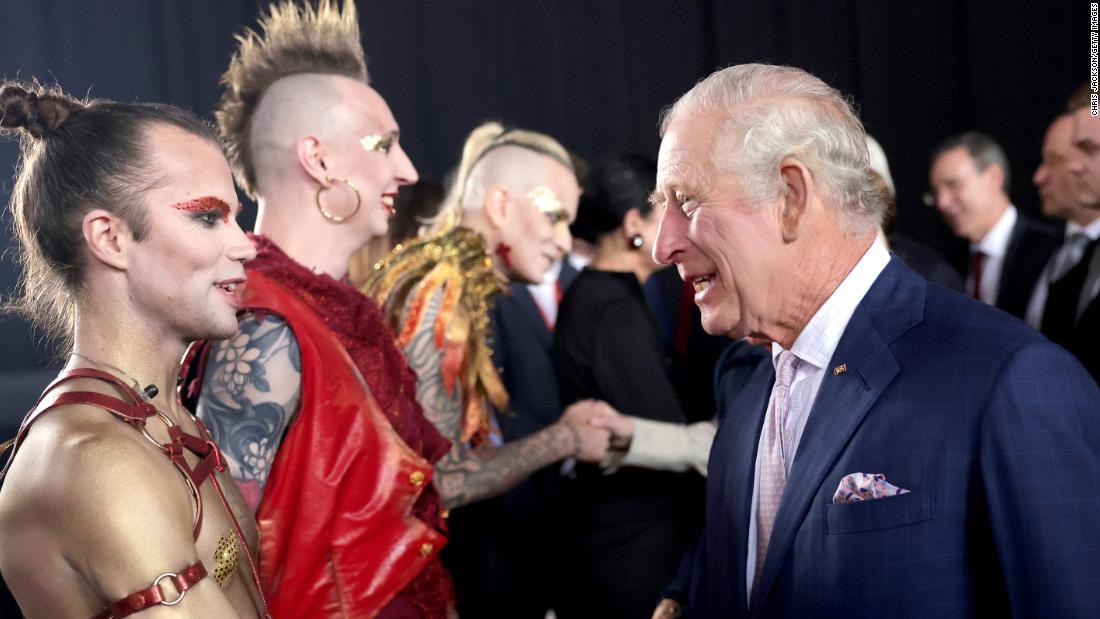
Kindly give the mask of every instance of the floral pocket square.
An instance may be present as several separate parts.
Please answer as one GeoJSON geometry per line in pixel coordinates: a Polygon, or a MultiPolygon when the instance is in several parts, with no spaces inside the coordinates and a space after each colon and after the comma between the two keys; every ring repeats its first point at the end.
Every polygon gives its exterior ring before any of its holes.
{"type": "Polygon", "coordinates": [[[908,494],[910,490],[899,488],[887,482],[883,474],[852,473],[842,479],[833,497],[833,503],[847,503],[891,497],[901,494],[908,494]]]}

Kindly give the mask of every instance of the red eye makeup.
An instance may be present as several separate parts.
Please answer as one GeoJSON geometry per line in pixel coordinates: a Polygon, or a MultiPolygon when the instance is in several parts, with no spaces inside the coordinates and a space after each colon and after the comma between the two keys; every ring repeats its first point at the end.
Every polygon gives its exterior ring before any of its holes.
{"type": "Polygon", "coordinates": [[[182,211],[195,213],[204,212],[220,212],[223,222],[228,223],[229,217],[232,210],[230,206],[224,201],[219,198],[211,196],[205,196],[171,205],[173,208],[182,211]]]}

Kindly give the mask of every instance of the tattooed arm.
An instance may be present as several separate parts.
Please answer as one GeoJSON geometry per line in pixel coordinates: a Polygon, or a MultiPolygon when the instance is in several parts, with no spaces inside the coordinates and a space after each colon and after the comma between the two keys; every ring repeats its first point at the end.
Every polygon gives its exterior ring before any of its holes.
{"type": "Polygon", "coordinates": [[[208,353],[197,414],[209,428],[253,512],[257,509],[266,481],[285,431],[297,410],[301,385],[301,364],[297,341],[287,323],[278,315],[264,314],[262,318],[250,313],[240,317],[239,330],[234,337],[216,343],[208,353]]]}
{"type": "MultiPolygon", "coordinates": [[[[433,327],[442,297],[439,293],[432,298],[425,311],[420,328],[405,350],[410,364],[417,375],[417,398],[426,416],[442,434],[452,441],[452,450],[436,463],[434,482],[445,507],[452,508],[497,495],[508,490],[542,467],[570,456],[589,461],[600,461],[606,453],[609,433],[576,420],[582,416],[566,415],[563,420],[521,440],[510,442],[492,451],[474,452],[462,442],[462,396],[457,386],[451,394],[445,389],[441,370],[443,351],[435,348],[433,327]]],[[[592,406],[591,402],[580,402],[570,408],[592,406]]]]}

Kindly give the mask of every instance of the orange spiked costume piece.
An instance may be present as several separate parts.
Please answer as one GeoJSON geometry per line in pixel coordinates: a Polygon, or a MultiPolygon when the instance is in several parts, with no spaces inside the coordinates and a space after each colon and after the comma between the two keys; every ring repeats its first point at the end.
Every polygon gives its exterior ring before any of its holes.
{"type": "Polygon", "coordinates": [[[397,246],[391,254],[375,265],[375,271],[362,290],[377,301],[394,331],[400,348],[406,349],[417,334],[427,327],[425,320],[433,320],[430,329],[432,346],[444,352],[440,369],[446,391],[453,396],[459,388],[463,404],[462,440],[478,442],[486,437],[490,425],[489,404],[501,411],[508,411],[508,396],[492,360],[489,342],[489,310],[494,296],[506,290],[506,282],[495,272],[482,235],[462,227],[453,227],[428,238],[397,246]]]}

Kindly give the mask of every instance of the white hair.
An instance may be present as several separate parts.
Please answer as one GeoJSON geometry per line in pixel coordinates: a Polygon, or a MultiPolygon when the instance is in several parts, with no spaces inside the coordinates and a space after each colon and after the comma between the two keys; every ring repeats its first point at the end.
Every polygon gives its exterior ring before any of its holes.
{"type": "Polygon", "coordinates": [[[821,190],[825,204],[837,212],[839,221],[848,232],[856,234],[877,228],[883,219],[885,206],[870,176],[866,133],[852,106],[839,92],[811,74],[797,68],[746,63],[717,71],[700,82],[665,111],[660,126],[662,138],[669,126],[679,118],[693,114],[715,114],[722,118],[711,154],[713,163],[721,170],[736,173],[747,198],[761,204],[773,202],[783,195],[784,184],[779,172],[781,160],[789,156],[804,164],[821,190]]]}
{"type": "Polygon", "coordinates": [[[890,169],[887,157],[883,148],[880,143],[871,136],[867,134],[867,144],[869,155],[869,166],[872,172],[876,173],[881,177],[885,184],[891,198],[896,198],[896,190],[890,169]]]}

